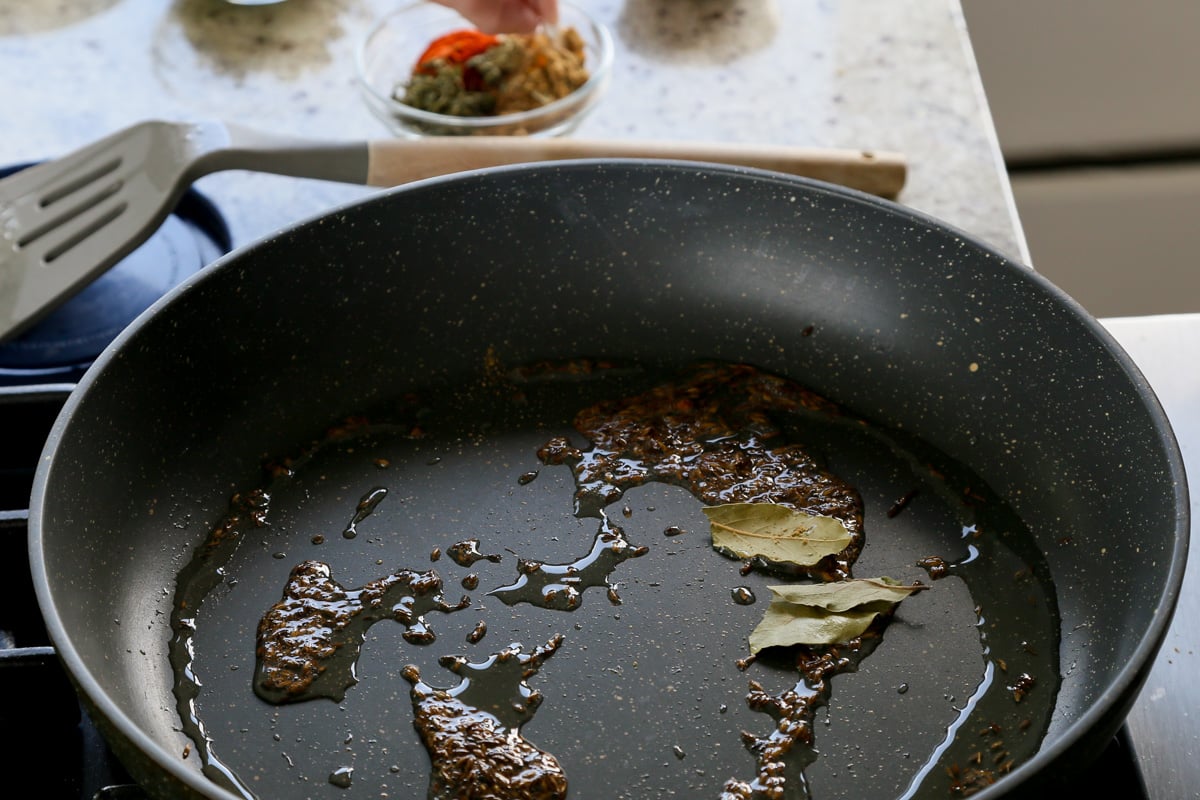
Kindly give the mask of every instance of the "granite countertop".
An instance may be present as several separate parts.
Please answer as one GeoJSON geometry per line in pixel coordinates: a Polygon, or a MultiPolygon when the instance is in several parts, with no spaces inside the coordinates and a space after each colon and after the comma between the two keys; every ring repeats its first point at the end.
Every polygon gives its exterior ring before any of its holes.
{"type": "MultiPolygon", "coordinates": [[[[909,178],[899,201],[976,235],[1025,264],[1029,261],[957,0],[918,0],[901,4],[863,0],[805,3],[771,0],[577,0],[615,33],[616,57],[612,82],[604,99],[573,135],[591,138],[693,139],[902,151],[909,159],[909,178]]],[[[56,4],[0,0],[0,102],[8,111],[0,120],[0,165],[52,157],[141,119],[224,119],[271,131],[340,139],[380,138],[389,134],[363,105],[355,84],[353,52],[373,20],[402,4],[380,0],[296,0],[273,6],[237,7],[215,0],[81,0],[56,4]]],[[[231,171],[202,178],[197,185],[223,211],[238,245],[373,191],[359,187],[231,171]]]]}

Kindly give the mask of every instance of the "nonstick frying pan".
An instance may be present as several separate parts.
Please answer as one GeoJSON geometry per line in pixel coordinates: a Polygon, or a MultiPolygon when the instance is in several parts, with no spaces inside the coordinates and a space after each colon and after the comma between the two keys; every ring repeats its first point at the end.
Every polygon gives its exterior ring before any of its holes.
{"type": "Polygon", "coordinates": [[[340,797],[344,788],[394,797],[425,797],[430,765],[415,732],[406,664],[419,664],[421,680],[444,690],[460,680],[437,659],[453,653],[476,665],[515,642],[527,653],[561,633],[564,644],[527,683],[544,698],[522,733],[563,761],[574,798],[719,795],[724,780],[755,775],[739,731],[766,737],[775,721],[746,705],[750,679],[779,691],[779,658],[737,667],[772,582],[712,550],[698,500],[678,486],[655,483],[631,490],[605,511],[646,554],[616,565],[605,583],[585,591],[575,612],[505,604],[487,591],[514,582],[518,557],[563,565],[589,552],[598,518],[574,513],[570,470],[539,462],[536,449],[555,433],[573,436],[571,414],[599,396],[626,393],[693,361],[742,362],[796,381],[841,405],[841,422],[799,423],[794,435],[861,493],[866,543],[855,574],[929,581],[931,557],[980,566],[976,582],[945,577],[901,605],[871,655],[831,680],[832,692],[813,720],[816,756],[804,773],[813,797],[898,797],[987,758],[996,781],[977,797],[1034,795],[1078,775],[1118,729],[1164,636],[1183,574],[1188,526],[1184,471],[1166,419],[1137,368],[1094,320],[1044,279],[958,231],[892,203],[800,178],[699,164],[588,161],[489,170],[414,184],[329,212],[227,256],[147,311],[98,361],[71,396],[48,441],[30,504],[31,561],[49,632],[86,705],[133,775],[157,796],[236,797],[200,772],[206,753],[259,797],[340,797]],[[367,628],[355,677],[341,699],[270,705],[254,694],[255,628],[299,562],[323,561],[343,588],[361,587],[398,569],[439,571],[448,606],[471,594],[470,608],[424,615],[437,640],[425,645],[389,619],[367,628]],[[190,597],[178,587],[232,507],[271,479],[270,514],[205,574],[212,584],[190,597]],[[433,551],[470,538],[493,560],[462,568],[433,551]],[[389,423],[357,439],[323,438],[325,430],[362,417],[389,423]],[[181,599],[203,600],[184,648],[171,624],[181,599]],[[592,374],[546,369],[513,390],[513,369],[544,363],[591,364],[592,374]],[[187,736],[179,710],[196,713],[208,738],[187,736]],[[954,749],[982,751],[976,762],[942,763],[954,749]],[[1010,765],[994,755],[1023,747],[1037,753],[1010,765]],[[759,597],[751,606],[730,599],[739,588],[759,597]],[[180,651],[196,681],[177,679],[180,651]],[[470,571],[481,579],[475,592],[459,587],[470,571]]]}

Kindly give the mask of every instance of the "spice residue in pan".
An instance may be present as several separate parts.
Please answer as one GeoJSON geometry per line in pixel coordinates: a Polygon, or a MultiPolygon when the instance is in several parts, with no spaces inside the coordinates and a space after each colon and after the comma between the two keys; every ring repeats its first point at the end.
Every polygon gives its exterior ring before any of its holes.
{"type": "MultiPolygon", "coordinates": [[[[365,724],[386,734],[389,754],[414,745],[428,752],[423,782],[433,798],[448,797],[454,772],[442,770],[465,745],[444,732],[462,723],[515,745],[508,758],[540,765],[539,794],[487,794],[492,798],[554,797],[568,779],[577,800],[679,795],[732,800],[848,796],[891,784],[902,797],[965,796],[997,779],[1036,752],[1053,710],[1057,688],[1057,615],[1047,572],[1020,521],[967,470],[919,442],[866,423],[791,381],[743,365],[703,365],[675,377],[573,364],[517,370],[513,384],[484,383],[402,405],[402,424],[351,426],[291,462],[259,493],[242,494],[228,515],[238,532],[263,531],[269,516],[277,534],[342,573],[349,564],[368,570],[385,551],[391,561],[450,553],[441,575],[474,591],[472,613],[440,617],[434,647],[363,645],[374,671],[344,695],[342,708],[361,700],[365,724]],[[935,579],[931,591],[875,618],[861,634],[833,643],[771,647],[750,658],[745,645],[771,586],[846,581],[858,569],[911,581],[935,579]],[[808,566],[728,558],[701,534],[701,507],[744,502],[784,505],[838,520],[850,538],[842,549],[808,566]],[[489,629],[488,638],[551,640],[555,669],[538,678],[537,703],[506,699],[512,681],[483,670],[457,648],[475,647],[489,629]],[[303,522],[336,495],[340,514],[383,483],[390,498],[359,523],[359,537],[313,544],[303,522]],[[435,688],[420,677],[440,665],[474,681],[471,695],[435,688]],[[875,696],[852,676],[865,670],[879,683],[888,663],[884,695],[875,696]],[[411,683],[412,709],[402,709],[391,700],[402,683],[411,683]],[[531,743],[521,729],[545,694],[531,743]],[[580,603],[588,587],[602,588],[610,602],[580,603]],[[537,481],[520,481],[535,454],[541,465],[537,481]],[[588,535],[575,523],[600,519],[588,535]],[[606,512],[620,502],[620,527],[606,512]],[[948,664],[959,671],[953,679],[938,673],[948,664]]],[[[195,627],[207,625],[199,608],[233,572],[257,576],[279,545],[235,541],[224,523],[179,578],[175,688],[189,736],[206,735],[201,719],[226,712],[198,708],[200,667],[189,654],[195,627]]],[[[242,775],[239,785],[267,786],[281,767],[242,758],[228,767],[206,747],[199,748],[208,774],[242,775]]],[[[415,757],[391,755],[379,788],[405,797],[419,791],[415,757]]],[[[307,705],[290,703],[301,726],[307,705]]],[[[357,788],[367,779],[361,761],[354,776],[357,788]]]]}
{"type": "Polygon", "coordinates": [[[586,452],[571,445],[567,437],[555,437],[538,451],[544,463],[570,465],[576,480],[575,513],[589,516],[617,500],[630,488],[655,480],[683,486],[706,505],[740,502],[778,503],[842,521],[851,537],[844,550],[813,567],[797,567],[797,573],[832,580],[845,578],[862,545],[861,501],[852,487],[818,466],[811,455],[799,444],[782,441],[781,432],[771,419],[771,415],[836,411],[830,402],[794,383],[743,365],[715,365],[699,368],[684,381],[663,383],[639,395],[596,404],[576,415],[575,428],[592,444],[586,452]]]}
{"type": "Polygon", "coordinates": [[[607,516],[602,514],[600,529],[597,533],[591,549],[586,555],[567,564],[547,564],[534,559],[519,558],[517,565],[518,579],[511,584],[499,587],[487,593],[508,605],[524,602],[546,608],[573,611],[582,604],[583,592],[590,587],[604,586],[610,603],[620,605],[620,600],[616,586],[610,582],[610,577],[619,564],[630,558],[642,557],[650,550],[647,546],[633,546],[626,538],[623,530],[610,522],[607,516]]]}
{"type": "Polygon", "coordinates": [[[411,643],[428,644],[434,639],[423,615],[434,609],[450,612],[468,607],[467,596],[454,606],[443,599],[441,578],[433,571],[401,570],[354,590],[347,590],[331,577],[330,566],[319,561],[305,561],[293,568],[281,599],[266,612],[258,626],[254,688],[261,698],[271,703],[300,702],[322,696],[340,702],[348,688],[358,682],[353,670],[368,627],[386,617],[405,625],[404,638],[411,643]]]}
{"type": "Polygon", "coordinates": [[[530,719],[542,702],[542,694],[526,683],[561,646],[563,635],[556,635],[548,642],[526,655],[516,643],[476,665],[463,658],[445,657],[441,665],[463,678],[456,687],[440,690],[424,682],[416,666],[406,666],[401,675],[412,684],[414,723],[432,759],[429,797],[435,800],[476,797],[480,800],[563,800],[567,795],[567,779],[555,756],[540,749],[521,735],[520,726],[530,719]]]}

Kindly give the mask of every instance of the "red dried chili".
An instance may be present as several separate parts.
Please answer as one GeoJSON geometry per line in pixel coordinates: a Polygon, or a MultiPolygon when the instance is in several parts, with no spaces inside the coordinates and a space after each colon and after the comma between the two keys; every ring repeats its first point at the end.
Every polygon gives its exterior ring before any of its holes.
{"type": "Polygon", "coordinates": [[[417,71],[431,73],[435,70],[425,65],[439,60],[451,63],[461,64],[499,43],[498,37],[475,30],[465,29],[446,34],[434,40],[417,61],[417,71]]]}

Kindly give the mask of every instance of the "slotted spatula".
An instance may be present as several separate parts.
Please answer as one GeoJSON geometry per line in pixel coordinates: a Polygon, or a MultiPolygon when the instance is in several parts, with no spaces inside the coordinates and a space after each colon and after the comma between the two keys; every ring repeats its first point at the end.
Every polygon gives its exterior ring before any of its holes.
{"type": "Polygon", "coordinates": [[[0,180],[0,342],[12,337],[37,321],[142,243],[163,221],[186,188],[199,177],[223,170],[240,169],[382,187],[442,174],[504,164],[580,158],[663,158],[720,163],[767,169],[819,179],[891,198],[903,187],[907,165],[899,153],[716,143],[644,141],[599,141],[513,137],[453,137],[412,140],[321,142],[266,134],[223,122],[188,123],[149,121],[130,126],[62,158],[40,164],[0,180]]]}

